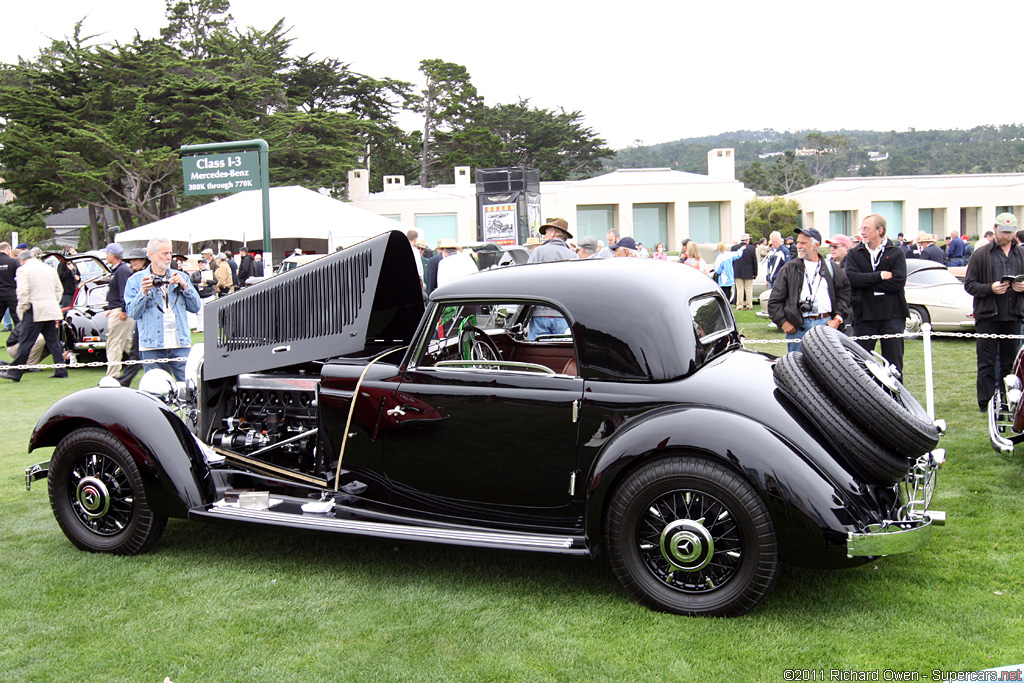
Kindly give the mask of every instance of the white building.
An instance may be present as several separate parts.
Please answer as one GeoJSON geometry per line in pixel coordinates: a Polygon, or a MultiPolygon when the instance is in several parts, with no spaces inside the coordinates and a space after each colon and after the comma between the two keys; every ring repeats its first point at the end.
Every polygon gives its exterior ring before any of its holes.
{"type": "MultiPolygon", "coordinates": [[[[744,204],[755,195],[735,179],[735,159],[733,149],[715,149],[708,153],[709,175],[680,172],[665,168],[647,169],[622,169],[583,181],[541,182],[541,212],[544,219],[565,218],[576,237],[588,235],[604,240],[608,230],[613,227],[651,248],[661,241],[671,250],[678,250],[681,238],[688,237],[703,243],[734,242],[744,231],[744,204]]],[[[369,194],[366,170],[350,171],[349,176],[349,197],[355,206],[419,227],[430,245],[447,236],[463,242],[477,240],[476,188],[469,167],[456,167],[456,182],[427,189],[416,186],[407,186],[402,176],[385,176],[383,192],[369,194]]]]}
{"type": "Polygon", "coordinates": [[[996,214],[1010,212],[1024,219],[1024,173],[996,174],[838,178],[785,195],[799,202],[803,215],[803,226],[816,228],[824,237],[838,234],[857,235],[862,218],[875,212],[886,217],[887,235],[893,237],[902,232],[908,240],[914,240],[919,232],[935,233],[941,240],[952,231],[969,235],[981,235],[994,225],[996,214]]]}

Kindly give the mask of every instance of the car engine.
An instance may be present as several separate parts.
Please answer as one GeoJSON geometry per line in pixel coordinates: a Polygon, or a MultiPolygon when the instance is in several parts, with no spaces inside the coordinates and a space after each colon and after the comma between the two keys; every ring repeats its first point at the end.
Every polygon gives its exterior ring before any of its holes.
{"type": "Polygon", "coordinates": [[[317,400],[315,395],[319,379],[308,376],[265,373],[241,374],[234,385],[226,391],[223,400],[222,418],[210,436],[210,445],[227,451],[248,456],[291,469],[312,469],[316,461],[317,400]]]}

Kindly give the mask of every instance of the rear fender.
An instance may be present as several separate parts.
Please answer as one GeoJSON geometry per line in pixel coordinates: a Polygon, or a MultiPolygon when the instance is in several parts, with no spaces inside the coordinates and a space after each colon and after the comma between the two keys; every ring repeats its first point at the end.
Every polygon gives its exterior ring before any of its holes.
{"type": "Polygon", "coordinates": [[[108,430],[126,447],[138,467],[149,504],[155,514],[170,517],[186,517],[189,509],[211,503],[214,498],[214,486],[204,457],[194,437],[177,415],[167,406],[146,394],[126,388],[91,388],[71,394],[52,405],[39,420],[30,438],[29,451],[43,447],[56,447],[63,438],[78,428],[92,426],[108,430]]]}
{"type": "Polygon", "coordinates": [[[782,560],[794,564],[808,566],[847,566],[861,562],[846,559],[846,532],[864,523],[865,511],[856,505],[853,493],[860,490],[860,484],[842,469],[822,450],[821,454],[830,465],[827,477],[792,445],[764,425],[738,414],[696,407],[657,410],[633,422],[622,425],[600,451],[589,474],[586,517],[587,535],[592,545],[603,540],[604,513],[609,498],[623,479],[634,469],[656,458],[684,455],[704,457],[725,463],[750,482],[768,506],[775,528],[782,560]]]}

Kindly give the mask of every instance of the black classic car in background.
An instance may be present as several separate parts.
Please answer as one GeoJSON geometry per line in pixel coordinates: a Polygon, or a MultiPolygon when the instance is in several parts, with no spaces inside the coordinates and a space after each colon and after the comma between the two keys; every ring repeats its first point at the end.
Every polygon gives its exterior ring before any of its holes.
{"type": "Polygon", "coordinates": [[[152,548],[171,517],[473,546],[596,556],[603,553],[630,595],[654,609],[693,615],[738,616],[757,606],[773,587],[780,562],[813,567],[846,567],[923,546],[943,514],[928,510],[942,451],[934,449],[940,433],[885,365],[825,332],[814,333],[818,356],[791,354],[781,360],[744,350],[728,303],[711,279],[679,265],[622,258],[511,266],[464,277],[438,289],[424,307],[407,239],[395,233],[376,238],[212,303],[206,310],[206,345],[190,358],[184,387],[157,371],[145,374],[140,390],[100,387],[72,394],[45,412],[31,437],[30,448],[55,447],[51,459],[26,471],[26,483],[46,477],[54,516],[70,541],[85,550],[134,555],[152,548]],[[565,333],[528,338],[533,316],[562,317],[565,333]],[[878,413],[839,407],[864,401],[875,401],[887,421],[880,429],[878,413]],[[894,425],[912,431],[911,439],[881,438],[894,425]],[[852,415],[838,427],[828,410],[852,415]]]}

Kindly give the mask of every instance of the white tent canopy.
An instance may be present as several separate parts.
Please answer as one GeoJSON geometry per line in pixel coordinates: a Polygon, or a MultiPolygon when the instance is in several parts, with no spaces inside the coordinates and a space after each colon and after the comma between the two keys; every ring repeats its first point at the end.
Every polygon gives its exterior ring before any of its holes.
{"type": "MultiPolygon", "coordinates": [[[[389,230],[408,230],[409,226],[298,186],[273,188],[269,189],[270,224],[275,260],[296,247],[331,252],[337,247],[346,247],[389,230]]],[[[162,237],[191,245],[210,243],[234,243],[258,250],[262,248],[263,234],[261,191],[247,191],[230,195],[200,207],[115,235],[115,240],[129,248],[143,246],[153,237],[162,237]]]]}

